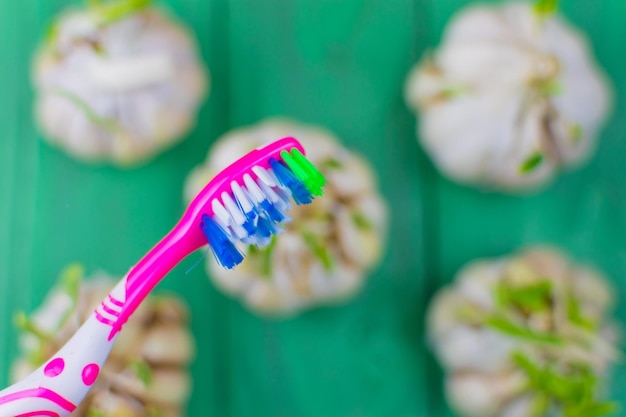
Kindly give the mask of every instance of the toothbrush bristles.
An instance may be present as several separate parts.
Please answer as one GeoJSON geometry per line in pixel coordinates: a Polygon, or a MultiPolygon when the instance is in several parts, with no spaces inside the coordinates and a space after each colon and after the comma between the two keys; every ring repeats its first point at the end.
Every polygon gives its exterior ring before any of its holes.
{"type": "Polygon", "coordinates": [[[230,185],[230,192],[223,192],[220,199],[212,200],[213,217],[204,214],[201,227],[219,264],[228,270],[241,263],[244,256],[237,246],[241,244],[263,247],[272,242],[272,235],[280,234],[284,229],[284,223],[291,220],[287,213],[291,206],[290,198],[297,204],[308,204],[317,196],[323,195],[324,176],[295,148],[290,151],[281,151],[280,160],[269,158],[269,168],[254,166],[249,173],[244,173],[242,182],[232,181],[230,185]]]}
{"type": "Polygon", "coordinates": [[[211,242],[210,246],[214,255],[220,264],[226,268],[229,269],[240,263],[243,259],[243,255],[237,248],[222,227],[221,227],[210,217],[203,214],[201,226],[202,230],[209,241],[211,242]]]}
{"type": "Polygon", "coordinates": [[[291,193],[292,197],[297,204],[307,204],[312,201],[313,197],[309,190],[306,186],[286,164],[271,158],[270,160],[270,164],[280,184],[287,188],[291,193]]]}

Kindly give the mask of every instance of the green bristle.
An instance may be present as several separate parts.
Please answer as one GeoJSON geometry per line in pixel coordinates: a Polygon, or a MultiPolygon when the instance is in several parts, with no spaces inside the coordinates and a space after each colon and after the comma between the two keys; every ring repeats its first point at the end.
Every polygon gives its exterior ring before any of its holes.
{"type": "Polygon", "coordinates": [[[289,152],[284,150],[280,154],[283,160],[287,165],[296,177],[305,184],[306,188],[313,194],[312,184],[310,175],[306,169],[293,158],[289,152]]]}
{"type": "Polygon", "coordinates": [[[297,149],[293,149],[291,153],[284,151],[281,152],[281,156],[285,162],[299,180],[303,182],[308,190],[314,195],[319,196],[323,195],[322,187],[324,186],[325,180],[323,176],[297,149]]]}
{"type": "Polygon", "coordinates": [[[325,178],[317,168],[296,148],[294,148],[291,153],[293,158],[300,163],[301,166],[305,167],[318,184],[321,189],[325,184],[325,178]]]}

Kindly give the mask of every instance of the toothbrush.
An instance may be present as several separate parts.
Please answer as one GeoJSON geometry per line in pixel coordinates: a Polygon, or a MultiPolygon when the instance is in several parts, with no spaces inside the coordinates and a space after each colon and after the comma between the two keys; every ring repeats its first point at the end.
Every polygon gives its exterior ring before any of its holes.
{"type": "Polygon", "coordinates": [[[308,204],[314,197],[323,195],[324,177],[305,157],[302,145],[295,138],[284,138],[250,152],[223,170],[207,184],[191,203],[176,226],[127,273],[105,298],[73,336],[53,357],[27,377],[0,392],[0,417],[57,417],[68,416],[84,398],[96,380],[122,327],[142,301],[164,276],[187,255],[208,243],[218,262],[225,268],[233,268],[244,259],[236,244],[241,243],[262,246],[269,244],[273,236],[283,231],[282,225],[290,219],[287,214],[293,200],[298,204],[308,204]]]}

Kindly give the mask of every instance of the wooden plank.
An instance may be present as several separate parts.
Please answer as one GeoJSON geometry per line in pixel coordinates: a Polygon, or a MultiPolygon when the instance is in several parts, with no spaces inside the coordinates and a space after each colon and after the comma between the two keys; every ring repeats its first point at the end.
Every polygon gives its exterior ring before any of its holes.
{"type": "MultiPolygon", "coordinates": [[[[33,28],[38,25],[38,7],[15,6],[0,10],[6,21],[1,26],[0,35],[4,42],[0,42],[0,53],[3,58],[0,73],[4,85],[2,97],[0,101],[0,111],[3,115],[0,130],[3,144],[0,152],[2,161],[0,171],[2,178],[0,189],[3,195],[0,205],[0,260],[0,290],[5,299],[0,306],[0,328],[4,343],[0,357],[0,369],[9,369],[9,363],[16,349],[15,331],[11,319],[15,310],[27,308],[32,283],[29,279],[33,262],[32,255],[35,188],[38,170],[37,150],[38,146],[34,129],[31,121],[29,75],[30,52],[35,44],[37,36],[33,28]]],[[[6,384],[8,372],[3,372],[0,378],[0,384],[6,384]]]]}
{"type": "MultiPolygon", "coordinates": [[[[187,141],[143,167],[127,170],[81,164],[40,142],[32,124],[29,57],[48,19],[67,4],[66,0],[0,3],[0,79],[5,80],[0,100],[0,250],[0,324],[4,342],[0,349],[0,369],[6,370],[16,347],[10,318],[15,309],[37,306],[63,266],[72,261],[83,261],[91,272],[99,267],[120,275],[169,229],[182,211],[180,193],[186,173],[202,159],[211,142],[229,128],[255,122],[267,116],[284,115],[331,128],[352,148],[363,154],[375,166],[392,211],[389,251],[360,294],[345,306],[325,307],[288,320],[263,320],[213,288],[200,266],[187,275],[185,271],[200,255],[176,269],[160,288],[180,292],[191,304],[199,356],[193,368],[196,383],[188,415],[349,416],[452,416],[443,399],[441,370],[425,349],[423,317],[429,296],[471,258],[504,254],[526,243],[552,242],[606,271],[617,285],[620,298],[625,295],[626,244],[621,234],[626,225],[622,162],[626,144],[621,140],[626,130],[626,106],[620,99],[593,159],[585,167],[565,174],[547,189],[529,196],[508,196],[459,186],[441,178],[415,141],[414,119],[403,102],[402,89],[408,70],[427,47],[435,44],[450,14],[467,1],[459,0],[306,0],[257,2],[248,0],[170,0],[165,3],[197,32],[212,75],[212,90],[197,127],[187,141]]],[[[621,0],[572,0],[564,3],[565,14],[590,35],[600,60],[613,80],[618,97],[626,95],[626,62],[623,57],[625,9],[621,0]]],[[[624,398],[626,386],[615,381],[613,397],[624,398]]],[[[626,307],[622,302],[617,315],[625,317],[626,307]]]]}
{"type": "Polygon", "coordinates": [[[284,115],[325,126],[338,134],[347,145],[365,155],[376,168],[385,194],[392,208],[392,226],[389,252],[381,268],[373,273],[362,293],[344,306],[323,308],[282,322],[263,320],[250,314],[236,304],[232,306],[231,415],[313,416],[328,415],[358,416],[363,415],[427,415],[427,396],[418,393],[428,391],[423,352],[422,325],[424,291],[423,270],[419,260],[424,258],[426,245],[421,234],[424,218],[422,208],[423,194],[416,181],[422,169],[416,143],[412,138],[413,122],[404,105],[401,87],[414,55],[421,48],[413,1],[330,1],[258,2],[231,1],[231,110],[233,125],[248,124],[269,116],[284,115]]]}
{"type": "MultiPolygon", "coordinates": [[[[10,292],[12,285],[11,269],[13,265],[11,261],[11,252],[12,242],[11,237],[14,187],[16,174],[15,170],[16,160],[15,156],[18,138],[16,132],[17,128],[13,110],[14,106],[13,99],[17,97],[17,83],[7,83],[4,89],[4,94],[0,94],[0,111],[7,116],[0,125],[0,179],[0,192],[2,196],[0,200],[0,293],[3,301],[0,305],[0,334],[6,335],[6,348],[0,348],[0,370],[8,370],[10,350],[7,348],[14,343],[12,324],[10,319],[12,307],[10,292]]],[[[0,54],[3,58],[0,62],[0,77],[5,80],[12,79],[17,72],[14,46],[7,42],[0,42],[0,54]]],[[[0,39],[9,39],[16,36],[14,25],[0,25],[0,39]]],[[[15,13],[11,13],[0,8],[0,12],[9,19],[15,21],[15,13]]],[[[6,371],[0,375],[0,383],[5,384],[7,379],[6,371]]]]}
{"type": "MultiPolygon", "coordinates": [[[[231,374],[227,366],[230,356],[228,338],[230,322],[227,314],[229,299],[212,286],[204,271],[203,261],[187,275],[186,270],[200,259],[202,255],[198,254],[191,257],[182,267],[178,268],[162,283],[163,287],[180,293],[190,305],[193,319],[192,326],[197,346],[196,359],[192,367],[194,378],[194,388],[187,415],[192,416],[210,415],[221,416],[230,416],[228,382],[231,374]]],[[[174,161],[184,158],[176,169],[184,176],[178,179],[175,190],[171,190],[169,197],[174,203],[179,204],[184,178],[191,169],[202,162],[211,143],[230,126],[230,103],[229,23],[229,5],[227,0],[206,1],[202,0],[174,0],[167,4],[181,21],[190,26],[198,40],[202,55],[207,64],[211,79],[210,94],[200,113],[197,127],[184,144],[180,153],[169,157],[174,161]]]]}

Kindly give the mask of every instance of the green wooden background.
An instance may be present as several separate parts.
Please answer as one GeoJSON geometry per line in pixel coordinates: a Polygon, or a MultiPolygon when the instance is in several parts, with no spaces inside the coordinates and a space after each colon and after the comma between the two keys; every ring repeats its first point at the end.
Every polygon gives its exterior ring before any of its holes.
{"type": "MultiPolygon", "coordinates": [[[[626,121],[626,5],[623,0],[569,0],[562,6],[566,15],[591,36],[598,58],[613,80],[617,97],[613,118],[603,134],[595,157],[584,168],[567,173],[541,192],[525,196],[507,196],[456,185],[442,178],[419,148],[414,135],[414,118],[403,103],[402,88],[408,70],[426,48],[436,44],[451,13],[468,1],[455,0],[170,0],[167,5],[194,29],[212,74],[212,90],[197,127],[187,141],[142,168],[127,170],[83,165],[41,142],[31,119],[32,91],[29,82],[29,59],[47,21],[71,2],[67,0],[0,0],[0,383],[5,384],[8,364],[15,353],[15,331],[11,322],[12,311],[36,307],[65,264],[80,260],[91,270],[102,268],[121,275],[172,226],[182,211],[181,186],[188,171],[201,161],[211,142],[232,127],[253,123],[267,116],[286,115],[328,127],[369,158],[378,171],[384,194],[390,202],[392,221],[388,253],[361,293],[348,305],[320,308],[289,320],[263,321],[214,289],[199,267],[187,275],[184,271],[198,259],[199,254],[174,271],[160,287],[178,291],[191,303],[199,352],[193,368],[196,383],[188,416],[450,416],[441,393],[442,374],[425,345],[423,317],[428,299],[462,264],[476,257],[501,255],[529,243],[547,242],[560,245],[582,260],[607,271],[624,297],[626,293],[626,190],[624,176],[626,121]]],[[[624,367],[614,376],[613,398],[626,398],[624,367]]],[[[618,315],[626,311],[623,302],[618,315]]]]}

